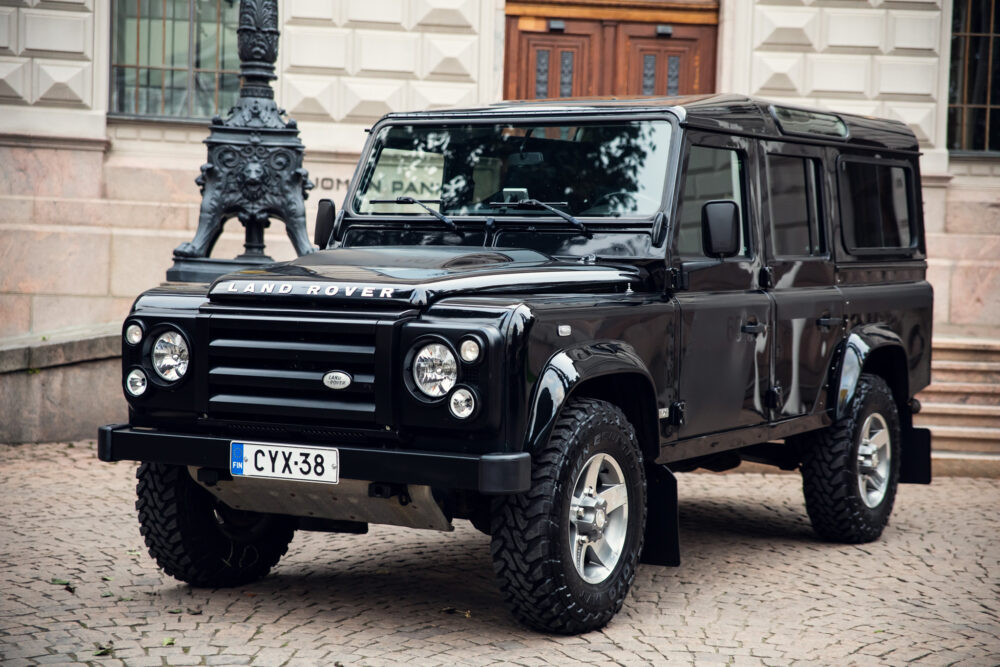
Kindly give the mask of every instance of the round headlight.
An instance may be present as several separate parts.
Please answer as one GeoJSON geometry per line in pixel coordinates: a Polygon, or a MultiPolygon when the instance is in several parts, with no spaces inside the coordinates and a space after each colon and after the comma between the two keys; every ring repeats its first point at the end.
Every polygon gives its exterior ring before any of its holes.
{"type": "Polygon", "coordinates": [[[152,349],[152,364],[154,369],[159,376],[168,381],[176,381],[183,377],[188,369],[189,357],[189,351],[187,343],[182,335],[176,331],[167,331],[157,338],[152,349]]]}
{"type": "Polygon", "coordinates": [[[437,398],[445,396],[457,381],[457,362],[451,350],[443,344],[434,343],[425,346],[418,351],[413,360],[412,373],[414,381],[419,390],[430,397],[437,398]]]}
{"type": "Polygon", "coordinates": [[[476,340],[470,338],[462,341],[459,350],[461,358],[468,363],[472,363],[478,360],[481,351],[480,346],[476,340]]]}
{"type": "Polygon", "coordinates": [[[137,324],[130,324],[125,331],[125,340],[131,345],[136,345],[142,340],[143,334],[143,328],[137,324]]]}
{"type": "Polygon", "coordinates": [[[136,396],[140,396],[146,391],[147,385],[147,379],[145,373],[138,369],[134,369],[126,376],[126,388],[129,394],[136,396]]]}
{"type": "Polygon", "coordinates": [[[453,416],[460,419],[465,419],[472,415],[475,410],[475,398],[470,390],[463,388],[458,388],[451,396],[449,402],[449,409],[453,416]]]}

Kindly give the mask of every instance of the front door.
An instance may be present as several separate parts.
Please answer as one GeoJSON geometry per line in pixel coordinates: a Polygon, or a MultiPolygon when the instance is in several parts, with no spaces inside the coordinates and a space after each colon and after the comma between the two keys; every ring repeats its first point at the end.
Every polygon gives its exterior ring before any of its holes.
{"type": "Polygon", "coordinates": [[[680,196],[671,227],[671,247],[674,265],[679,268],[686,284],[674,292],[680,308],[679,397],[685,404],[685,419],[677,435],[684,438],[762,424],[769,418],[765,403],[771,379],[770,360],[772,341],[770,321],[771,300],[758,283],[760,264],[755,220],[748,193],[751,182],[748,176],[754,153],[751,142],[744,138],[689,131],[686,136],[680,196]],[[704,203],[715,200],[733,200],[740,208],[742,228],[741,250],[735,258],[715,259],[705,256],[701,233],[701,211],[704,203]]]}

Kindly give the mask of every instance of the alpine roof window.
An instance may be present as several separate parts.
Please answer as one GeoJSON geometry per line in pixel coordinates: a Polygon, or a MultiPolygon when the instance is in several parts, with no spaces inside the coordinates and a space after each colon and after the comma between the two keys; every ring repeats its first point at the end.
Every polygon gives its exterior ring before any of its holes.
{"type": "Polygon", "coordinates": [[[848,135],[848,129],[843,120],[834,114],[777,106],[771,106],[771,112],[783,134],[798,135],[809,135],[845,139],[848,135]]]}

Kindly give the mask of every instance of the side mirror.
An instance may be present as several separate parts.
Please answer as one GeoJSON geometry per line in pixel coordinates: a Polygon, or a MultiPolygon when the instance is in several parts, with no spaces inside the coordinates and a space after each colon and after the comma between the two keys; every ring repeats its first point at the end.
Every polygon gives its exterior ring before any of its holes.
{"type": "Polygon", "coordinates": [[[335,204],[329,199],[319,199],[318,208],[314,233],[314,244],[322,250],[326,248],[329,242],[334,227],[335,217],[335,204]]]}
{"type": "Polygon", "coordinates": [[[730,200],[713,200],[705,203],[702,208],[702,239],[704,252],[707,256],[719,258],[736,256],[740,250],[740,213],[739,208],[735,202],[730,200]]]}

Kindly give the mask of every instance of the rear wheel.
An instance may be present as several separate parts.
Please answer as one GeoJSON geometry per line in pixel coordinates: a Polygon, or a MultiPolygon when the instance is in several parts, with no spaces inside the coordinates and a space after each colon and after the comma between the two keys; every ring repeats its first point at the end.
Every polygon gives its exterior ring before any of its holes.
{"type": "Polygon", "coordinates": [[[532,488],[526,493],[498,498],[493,507],[491,551],[498,582],[515,617],[532,628],[569,635],[602,628],[622,606],[635,575],[642,544],[646,514],[646,484],[641,454],[634,429],[620,409],[606,402],[592,399],[573,399],[565,407],[547,445],[532,455],[532,488]]]}
{"type": "Polygon", "coordinates": [[[803,487],[808,514],[816,532],[828,540],[850,543],[861,543],[875,540],[880,536],[891,514],[899,477],[901,433],[897,408],[892,393],[883,378],[864,373],[859,380],[855,395],[845,416],[823,431],[805,448],[802,465],[803,487]]]}
{"type": "Polygon", "coordinates": [[[192,479],[186,467],[144,462],[137,471],[137,501],[140,529],[150,554],[167,574],[192,585],[202,587],[227,587],[247,583],[265,576],[285,553],[294,533],[294,518],[235,510],[219,501],[192,479]]]}

